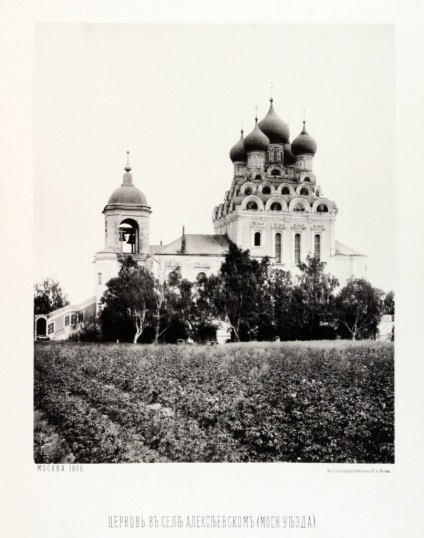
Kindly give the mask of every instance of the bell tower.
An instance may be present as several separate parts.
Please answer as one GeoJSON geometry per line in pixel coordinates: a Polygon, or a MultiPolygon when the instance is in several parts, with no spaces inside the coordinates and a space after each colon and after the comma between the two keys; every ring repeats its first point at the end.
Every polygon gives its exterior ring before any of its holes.
{"type": "Polygon", "coordinates": [[[113,191],[103,211],[105,219],[105,245],[104,249],[96,253],[94,258],[95,270],[95,292],[98,304],[105,290],[107,281],[119,274],[119,261],[122,256],[130,255],[141,263],[145,262],[149,252],[149,222],[151,211],[144,194],[133,184],[128,150],[126,167],[125,165],[122,185],[113,191]]]}

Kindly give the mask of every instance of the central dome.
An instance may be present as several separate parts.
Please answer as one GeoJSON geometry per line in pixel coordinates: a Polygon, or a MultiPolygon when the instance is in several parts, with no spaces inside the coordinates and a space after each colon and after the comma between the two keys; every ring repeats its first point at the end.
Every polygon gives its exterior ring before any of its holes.
{"type": "Polygon", "coordinates": [[[244,148],[247,153],[257,151],[266,152],[269,148],[269,138],[262,132],[258,126],[257,119],[256,120],[255,126],[251,133],[248,134],[244,140],[244,148]]]}
{"type": "Polygon", "coordinates": [[[271,97],[270,102],[270,106],[269,110],[267,114],[259,123],[259,127],[263,133],[267,136],[272,144],[285,144],[289,141],[290,135],[289,127],[277,114],[274,109],[273,104],[273,100],[271,97]]]}

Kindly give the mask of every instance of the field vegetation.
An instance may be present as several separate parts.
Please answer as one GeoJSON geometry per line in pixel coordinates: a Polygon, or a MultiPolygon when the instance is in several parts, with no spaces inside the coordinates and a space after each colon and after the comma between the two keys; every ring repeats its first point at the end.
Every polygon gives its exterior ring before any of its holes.
{"type": "Polygon", "coordinates": [[[39,343],[35,344],[34,399],[35,413],[34,458],[37,463],[58,462],[94,463],[153,462],[293,462],[393,463],[394,459],[394,373],[393,344],[367,341],[321,341],[317,342],[265,342],[228,344],[221,346],[198,346],[62,343],[39,343]]]}

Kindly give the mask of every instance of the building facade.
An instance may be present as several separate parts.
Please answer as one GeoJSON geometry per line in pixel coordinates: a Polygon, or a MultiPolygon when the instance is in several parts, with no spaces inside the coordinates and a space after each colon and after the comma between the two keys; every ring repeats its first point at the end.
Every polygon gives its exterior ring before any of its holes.
{"type": "MultiPolygon", "coordinates": [[[[307,131],[304,120],[302,132],[291,141],[289,127],[277,114],[271,97],[269,112],[260,122],[256,117],[252,131],[245,138],[242,130],[240,138],[230,151],[230,158],[233,164],[233,178],[222,202],[213,209],[212,217],[214,234],[184,234],[167,245],[151,245],[149,235],[150,207],[144,194],[134,185],[128,156],[122,183],[111,195],[104,209],[104,248],[94,255],[94,309],[98,310],[107,282],[118,274],[122,256],[131,255],[140,263],[150,268],[157,277],[163,278],[178,267],[183,278],[193,281],[202,273],[208,275],[218,272],[231,241],[250,252],[252,257],[259,259],[268,256],[275,267],[297,273],[299,263],[306,261],[307,255],[314,255],[326,264],[326,270],[336,276],[342,286],[351,276],[366,278],[367,257],[335,240],[335,227],[338,210],[336,202],[325,196],[314,173],[313,166],[318,144],[307,131]]],[[[56,330],[49,335],[55,339],[56,330]]]]}
{"type": "Polygon", "coordinates": [[[105,249],[95,254],[95,293],[99,303],[107,281],[118,273],[120,256],[130,254],[147,266],[159,277],[164,277],[171,271],[179,268],[183,277],[194,281],[200,273],[210,274],[218,272],[231,240],[243,249],[249,249],[252,257],[259,259],[268,256],[276,267],[297,273],[299,263],[306,261],[307,255],[314,255],[326,264],[326,270],[336,276],[342,285],[352,276],[366,278],[367,257],[335,240],[335,227],[338,210],[336,202],[325,196],[314,173],[313,166],[318,144],[307,131],[304,120],[302,132],[291,141],[289,127],[277,114],[271,97],[269,111],[261,121],[256,118],[252,131],[244,138],[242,130],[240,140],[230,149],[230,158],[233,164],[233,178],[222,203],[214,207],[212,217],[214,234],[184,234],[167,245],[149,245],[149,220],[151,209],[144,194],[133,185],[130,165],[127,161],[122,185],[114,191],[103,211],[105,218],[105,249]]]}

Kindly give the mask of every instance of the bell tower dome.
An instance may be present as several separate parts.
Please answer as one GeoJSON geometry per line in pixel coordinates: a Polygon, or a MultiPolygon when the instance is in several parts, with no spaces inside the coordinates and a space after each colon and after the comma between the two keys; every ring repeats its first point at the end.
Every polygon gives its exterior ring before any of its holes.
{"type": "Polygon", "coordinates": [[[129,163],[129,152],[127,152],[127,163],[121,186],[114,190],[107,203],[103,211],[105,218],[105,249],[111,249],[118,254],[131,254],[137,256],[147,256],[149,249],[149,219],[151,212],[144,194],[133,184],[130,164],[129,163]]]}

